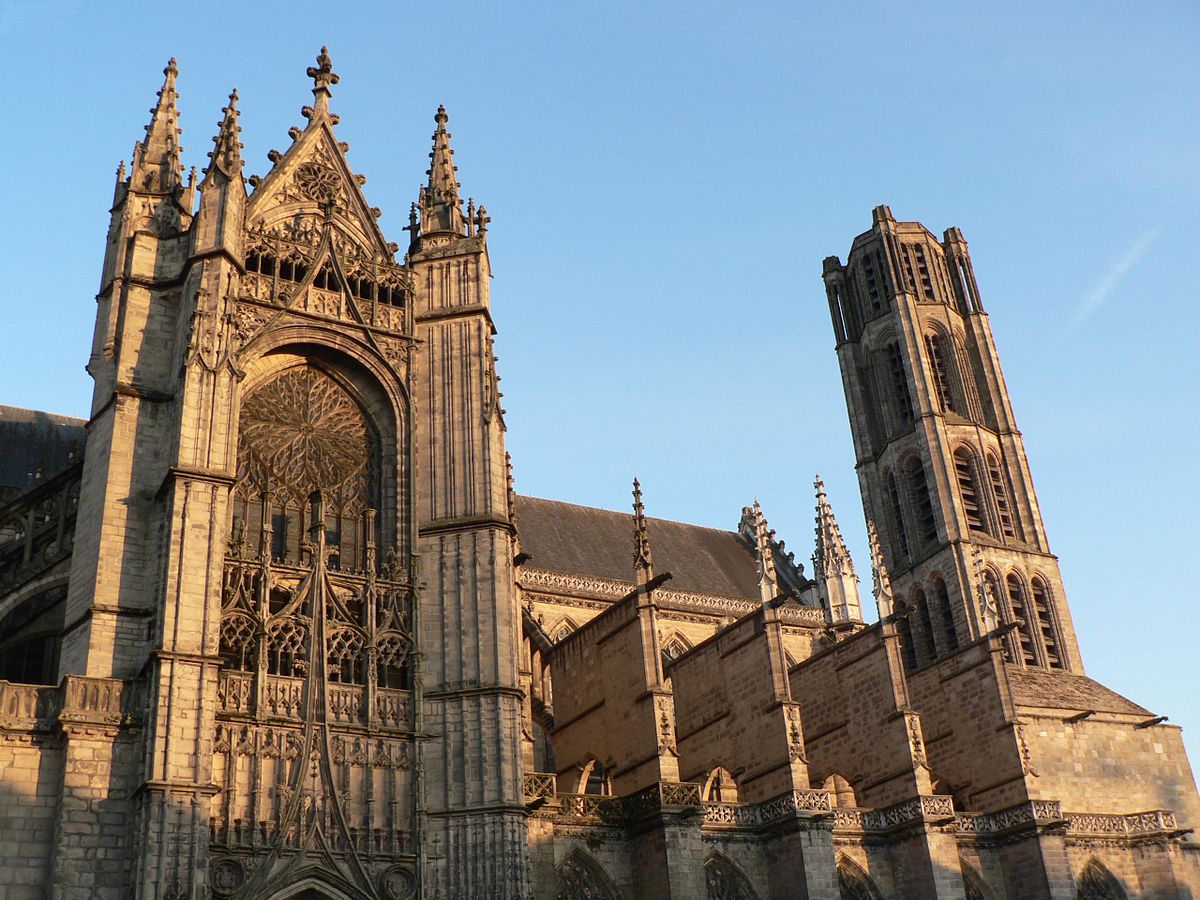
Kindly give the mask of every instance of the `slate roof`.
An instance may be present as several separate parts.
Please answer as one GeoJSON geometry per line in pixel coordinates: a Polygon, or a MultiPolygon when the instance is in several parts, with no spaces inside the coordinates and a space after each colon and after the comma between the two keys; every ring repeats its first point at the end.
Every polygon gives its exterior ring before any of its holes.
{"type": "Polygon", "coordinates": [[[1014,698],[1019,705],[1051,709],[1106,712],[1135,715],[1153,716],[1150,711],[1085,676],[1040,670],[1009,667],[1009,678],[1014,698]]]}
{"type": "Polygon", "coordinates": [[[42,481],[52,477],[66,468],[73,461],[82,458],[85,439],[85,420],[36,410],[0,405],[0,497],[15,495],[38,483],[35,474],[41,469],[42,481]]]}
{"type": "MultiPolygon", "coordinates": [[[[634,581],[634,528],[631,514],[524,496],[516,496],[516,519],[522,550],[532,556],[529,566],[551,572],[634,581]]],[[[755,599],[759,596],[755,557],[737,533],[649,517],[647,522],[656,573],[672,572],[674,578],[665,586],[670,589],[755,599]]]]}

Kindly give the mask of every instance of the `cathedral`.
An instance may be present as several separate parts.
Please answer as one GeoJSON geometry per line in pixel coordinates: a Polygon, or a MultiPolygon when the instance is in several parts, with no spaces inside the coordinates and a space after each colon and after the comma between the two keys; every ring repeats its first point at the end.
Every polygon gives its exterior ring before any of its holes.
{"type": "Polygon", "coordinates": [[[819,480],[815,483],[815,545],[796,559],[755,504],[731,515],[728,531],[648,517],[636,480],[626,513],[515,494],[495,365],[487,209],[462,200],[445,109],[437,109],[427,182],[411,209],[404,248],[387,240],[337,137],[330,96],[339,79],[324,48],[309,71],[313,100],[265,177],[244,177],[236,91],[224,109],[202,174],[184,177],[172,59],[144,137],[116,179],[88,367],[95,388],[87,421],[0,406],[0,897],[75,900],[406,900],[651,900],[1100,900],[1200,898],[1200,801],[1178,728],[1086,676],[1056,557],[1052,554],[966,241],[957,227],[937,236],[880,205],[845,257],[824,259],[823,272],[870,538],[868,597],[819,480]]]}

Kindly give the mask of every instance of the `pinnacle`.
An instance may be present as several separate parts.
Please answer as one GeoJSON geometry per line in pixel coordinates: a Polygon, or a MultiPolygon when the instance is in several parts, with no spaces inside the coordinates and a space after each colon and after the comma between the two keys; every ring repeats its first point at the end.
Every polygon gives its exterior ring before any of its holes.
{"type": "Polygon", "coordinates": [[[432,167],[426,173],[429,177],[428,188],[440,198],[451,198],[457,203],[459,185],[455,176],[457,169],[453,164],[454,152],[450,145],[451,134],[445,129],[449,119],[444,106],[440,104],[434,117],[437,127],[432,137],[433,148],[429,155],[432,167]]]}
{"type": "Polygon", "coordinates": [[[436,130],[432,136],[433,148],[429,155],[432,164],[426,173],[429,177],[427,186],[421,188],[418,204],[420,211],[420,234],[449,233],[460,235],[471,235],[476,228],[480,234],[485,232],[487,225],[486,211],[481,207],[475,219],[464,218],[456,173],[457,168],[453,163],[454,152],[450,144],[451,135],[446,129],[448,118],[444,105],[439,105],[435,116],[436,130]]]}
{"type": "Polygon", "coordinates": [[[828,501],[823,481],[818,473],[813,481],[817,499],[816,516],[816,544],[813,559],[816,574],[853,574],[854,570],[851,558],[842,536],[831,506],[828,501]]]}
{"type": "Polygon", "coordinates": [[[633,481],[635,544],[634,563],[646,580],[653,577],[653,565],[649,534],[648,530],[640,484],[639,480],[635,477],[633,481]]]}
{"type": "Polygon", "coordinates": [[[131,174],[132,189],[153,192],[170,193],[182,187],[182,167],[180,158],[181,150],[179,139],[176,81],[178,70],[176,59],[172,57],[163,71],[164,83],[158,94],[158,101],[152,110],[150,123],[145,128],[146,136],[138,146],[131,174]]]}
{"type": "Polygon", "coordinates": [[[223,117],[219,124],[218,134],[213,138],[214,148],[209,154],[210,164],[205,170],[206,175],[210,173],[214,167],[220,167],[225,174],[231,177],[239,173],[243,164],[240,152],[243,146],[239,139],[241,129],[238,123],[239,111],[237,107],[238,95],[236,88],[230,92],[228,105],[222,109],[223,117]]]}

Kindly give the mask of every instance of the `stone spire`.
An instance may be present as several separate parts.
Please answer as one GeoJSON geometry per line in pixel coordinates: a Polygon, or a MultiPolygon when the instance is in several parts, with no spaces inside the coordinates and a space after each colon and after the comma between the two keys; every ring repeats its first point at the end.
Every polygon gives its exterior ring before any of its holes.
{"type": "Polygon", "coordinates": [[[239,137],[242,128],[238,125],[239,113],[237,106],[238,96],[235,88],[230,94],[228,105],[222,109],[223,115],[217,135],[213,139],[214,149],[208,153],[210,163],[204,170],[206,178],[212,174],[215,169],[219,169],[230,179],[239,177],[243,163],[241,156],[242,144],[239,137]]]}
{"type": "Polygon", "coordinates": [[[814,483],[817,501],[816,514],[816,545],[813,557],[814,573],[818,578],[839,575],[856,576],[853,563],[826,495],[823,479],[817,474],[814,483]]]}
{"type": "Polygon", "coordinates": [[[173,56],[164,70],[165,81],[158,95],[158,102],[151,111],[152,117],[146,128],[146,139],[135,145],[130,178],[130,189],[135,191],[172,194],[182,189],[181,149],[179,142],[181,131],[178,124],[176,81],[178,73],[176,61],[173,56]]]}
{"type": "Polygon", "coordinates": [[[891,581],[883,557],[876,528],[873,520],[868,518],[867,524],[873,576],[873,591],[880,622],[892,615],[894,608],[891,581]]]}
{"type": "MultiPolygon", "coordinates": [[[[420,233],[427,236],[440,233],[465,234],[466,228],[456,174],[457,168],[453,163],[454,152],[450,144],[451,135],[446,129],[448,118],[444,106],[439,106],[434,118],[437,126],[432,138],[433,148],[430,154],[431,165],[427,172],[429,177],[428,184],[421,189],[418,205],[420,212],[420,233]]],[[[481,206],[478,218],[482,219],[486,214],[481,206]]]]}
{"type": "Polygon", "coordinates": [[[208,154],[209,159],[200,188],[200,204],[192,226],[193,253],[206,253],[221,250],[241,261],[242,236],[245,218],[246,190],[242,169],[239,115],[237,104],[238,96],[236,90],[230,93],[228,105],[224,108],[217,135],[213,138],[214,148],[208,154]]]}
{"type": "Polygon", "coordinates": [[[635,547],[634,562],[638,575],[638,584],[643,585],[654,579],[654,572],[651,547],[639,480],[635,477],[633,481],[635,547]]]}
{"type": "Polygon", "coordinates": [[[758,579],[761,601],[765,606],[778,596],[779,590],[772,547],[773,532],[769,528],[758,501],[756,499],[749,511],[758,569],[758,579]]]}
{"type": "Polygon", "coordinates": [[[818,474],[814,481],[817,502],[816,511],[816,542],[813,556],[814,576],[821,599],[831,623],[862,620],[861,605],[858,590],[858,580],[853,563],[826,495],[823,481],[818,474]]]}
{"type": "Polygon", "coordinates": [[[320,52],[316,58],[317,66],[309,66],[305,74],[314,81],[313,95],[315,99],[313,107],[305,107],[303,112],[306,117],[314,120],[329,116],[330,86],[338,84],[340,80],[339,76],[333,72],[331,59],[326,46],[322,46],[320,52]]]}

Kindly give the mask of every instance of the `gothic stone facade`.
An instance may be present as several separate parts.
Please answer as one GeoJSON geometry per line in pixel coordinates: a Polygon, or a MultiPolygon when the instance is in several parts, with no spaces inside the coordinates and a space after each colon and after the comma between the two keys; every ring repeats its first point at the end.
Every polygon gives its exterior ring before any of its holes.
{"type": "Polygon", "coordinates": [[[819,481],[811,578],[752,506],[730,532],[647,518],[636,483],[632,516],[513,494],[492,343],[486,210],[461,201],[444,110],[438,110],[428,181],[412,210],[406,255],[384,238],[334,131],[332,63],[322,50],[304,126],[264,178],[243,179],[236,93],[229,99],[202,178],[184,181],[178,138],[174,60],[129,169],[118,172],[90,360],[96,390],[87,422],[0,408],[5,488],[0,519],[0,891],[6,898],[809,898],[1179,898],[1200,896],[1200,853],[1190,839],[1200,804],[1178,729],[1085,676],[1056,559],[1051,553],[966,245],[957,228],[940,239],[878,207],[871,229],[823,266],[871,537],[876,624],[863,621],[856,574],[819,481]]]}

